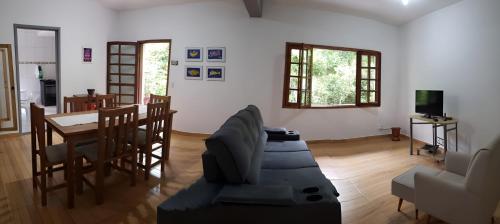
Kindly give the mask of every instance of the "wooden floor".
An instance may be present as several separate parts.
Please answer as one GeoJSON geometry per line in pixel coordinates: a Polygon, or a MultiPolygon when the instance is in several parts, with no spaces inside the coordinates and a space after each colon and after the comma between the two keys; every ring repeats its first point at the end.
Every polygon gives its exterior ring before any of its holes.
{"type": "MultiPolygon", "coordinates": [[[[29,135],[18,137],[0,137],[0,223],[156,223],[156,206],[183,188],[188,186],[202,175],[202,165],[200,156],[204,149],[202,137],[187,136],[173,134],[172,139],[170,160],[168,163],[165,177],[159,178],[159,170],[155,170],[155,177],[146,182],[140,177],[137,186],[129,187],[128,177],[117,172],[112,174],[106,181],[105,204],[96,207],[92,190],[85,188],[83,195],[76,196],[75,209],[66,209],[65,189],[49,193],[47,207],[41,207],[39,192],[33,192],[31,181],[30,143],[29,135]]],[[[335,143],[320,143],[310,144],[313,153],[323,172],[337,188],[341,195],[339,199],[342,206],[343,223],[426,223],[426,215],[421,213],[419,221],[414,219],[414,205],[404,202],[401,213],[396,211],[397,198],[389,194],[391,179],[415,165],[420,164],[439,167],[429,156],[408,156],[408,141],[393,142],[384,136],[367,139],[346,141],[335,143]]],[[[54,175],[54,182],[61,181],[62,175],[54,175]]],[[[437,219],[431,223],[440,223],[437,219]]]]}

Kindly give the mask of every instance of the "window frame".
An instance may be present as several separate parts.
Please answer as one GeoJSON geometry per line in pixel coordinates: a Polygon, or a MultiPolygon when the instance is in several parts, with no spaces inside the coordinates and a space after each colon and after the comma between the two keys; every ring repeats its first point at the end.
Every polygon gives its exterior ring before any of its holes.
{"type": "MultiPolygon", "coordinates": [[[[292,42],[286,42],[285,55],[284,84],[283,89],[282,108],[293,109],[332,109],[353,108],[376,107],[380,107],[381,103],[381,58],[382,54],[378,51],[362,49],[342,47],[322,45],[298,43],[292,42]],[[303,66],[303,49],[311,49],[311,52],[314,48],[319,49],[335,50],[344,51],[349,51],[356,52],[357,56],[356,61],[356,88],[355,105],[322,106],[305,105],[301,105],[302,80],[303,66]],[[369,95],[366,103],[361,103],[361,80],[368,80],[368,86],[366,92],[370,93],[371,92],[375,92],[376,100],[377,101],[369,103],[369,95]],[[299,64],[298,78],[299,78],[297,90],[293,89],[290,88],[290,78],[296,76],[290,76],[291,64],[299,64]],[[376,73],[375,79],[370,79],[370,73],[368,75],[368,79],[362,79],[361,74],[361,69],[367,69],[370,71],[374,68],[376,73]],[[291,57],[292,49],[299,49],[299,63],[291,62],[291,57]],[[297,103],[289,103],[289,94],[292,89],[297,91],[297,103]],[[363,55],[367,55],[369,59],[368,63],[368,67],[362,67],[362,63],[361,59],[363,55]],[[376,67],[372,67],[370,66],[371,58],[370,56],[376,56],[376,67]],[[374,80],[376,84],[376,89],[373,91],[370,88],[370,80],[374,80]]],[[[311,54],[309,63],[308,64],[308,72],[312,72],[312,68],[313,54],[311,54]]],[[[312,73],[305,76],[310,80],[312,79],[312,73]]],[[[311,94],[311,86],[312,82],[309,82],[308,89],[311,94]]]]}

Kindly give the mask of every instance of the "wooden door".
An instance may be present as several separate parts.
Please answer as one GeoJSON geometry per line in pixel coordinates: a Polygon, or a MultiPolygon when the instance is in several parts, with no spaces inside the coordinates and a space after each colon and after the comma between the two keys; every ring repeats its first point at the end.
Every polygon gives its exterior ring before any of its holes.
{"type": "Polygon", "coordinates": [[[137,88],[138,86],[138,70],[137,72],[138,57],[137,42],[108,42],[107,49],[108,54],[107,71],[107,94],[117,94],[117,104],[120,105],[136,104],[138,96],[137,88]]]}

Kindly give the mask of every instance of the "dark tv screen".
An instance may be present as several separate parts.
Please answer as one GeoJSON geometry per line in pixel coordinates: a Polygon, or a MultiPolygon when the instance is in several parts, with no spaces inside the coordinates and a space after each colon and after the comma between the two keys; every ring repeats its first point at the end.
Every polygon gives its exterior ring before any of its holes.
{"type": "Polygon", "coordinates": [[[416,90],[416,94],[415,111],[417,113],[419,113],[432,116],[443,116],[443,91],[431,90],[416,90]]]}

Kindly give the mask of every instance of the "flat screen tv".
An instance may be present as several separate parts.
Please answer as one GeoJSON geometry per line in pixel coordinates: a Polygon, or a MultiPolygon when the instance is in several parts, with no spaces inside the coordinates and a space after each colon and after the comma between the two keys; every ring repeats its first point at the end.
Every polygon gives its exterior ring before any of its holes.
{"type": "Polygon", "coordinates": [[[423,114],[428,117],[437,116],[443,116],[443,91],[433,90],[416,90],[415,112],[418,113],[423,114]]]}

